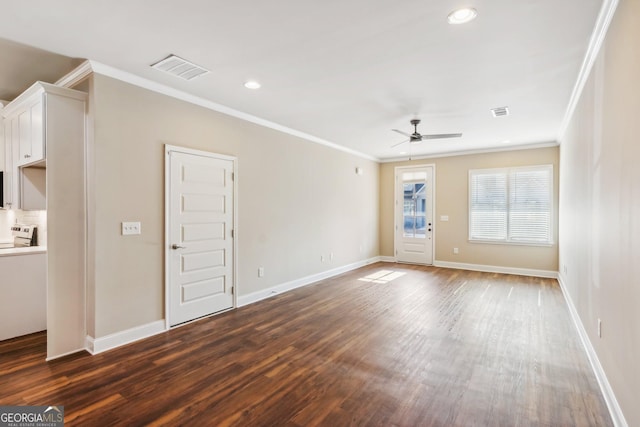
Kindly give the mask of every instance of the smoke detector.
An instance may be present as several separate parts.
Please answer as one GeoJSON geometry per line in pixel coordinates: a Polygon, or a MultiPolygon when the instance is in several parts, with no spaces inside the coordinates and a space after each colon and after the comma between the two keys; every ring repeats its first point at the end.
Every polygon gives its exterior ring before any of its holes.
{"type": "Polygon", "coordinates": [[[186,80],[191,80],[199,76],[209,73],[210,71],[191,62],[172,54],[169,56],[151,65],[152,68],[156,69],[186,80]]]}

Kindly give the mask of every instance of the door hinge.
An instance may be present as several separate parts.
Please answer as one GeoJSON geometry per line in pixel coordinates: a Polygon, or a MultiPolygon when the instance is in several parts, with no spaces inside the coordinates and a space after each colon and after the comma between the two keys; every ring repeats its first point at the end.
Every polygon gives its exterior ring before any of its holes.
{"type": "Polygon", "coordinates": [[[234,231],[235,230],[231,229],[231,237],[234,238],[234,231]]]}
{"type": "Polygon", "coordinates": [[[233,171],[231,174],[231,180],[234,181],[235,177],[235,175],[233,171]]]}
{"type": "Polygon", "coordinates": [[[231,290],[231,294],[234,295],[234,288],[232,285],[231,290]]]}

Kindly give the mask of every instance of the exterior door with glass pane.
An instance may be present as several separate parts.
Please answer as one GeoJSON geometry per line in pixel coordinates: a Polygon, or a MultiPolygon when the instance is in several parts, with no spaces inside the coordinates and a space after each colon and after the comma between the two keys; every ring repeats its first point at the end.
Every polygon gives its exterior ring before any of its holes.
{"type": "Polygon", "coordinates": [[[433,166],[422,166],[418,167],[396,167],[396,184],[395,245],[396,261],[401,262],[424,264],[433,264],[433,166]]]}

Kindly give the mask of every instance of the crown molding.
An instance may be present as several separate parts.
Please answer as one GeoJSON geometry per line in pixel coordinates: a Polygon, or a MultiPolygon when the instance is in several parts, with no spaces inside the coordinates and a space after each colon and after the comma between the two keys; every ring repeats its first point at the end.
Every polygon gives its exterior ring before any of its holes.
{"type": "Polygon", "coordinates": [[[80,92],[56,85],[40,81],[37,81],[12,101],[3,107],[0,107],[0,116],[7,118],[16,114],[24,110],[27,106],[31,99],[35,100],[44,93],[51,93],[66,97],[70,97],[78,99],[86,99],[86,93],[80,92]]]}
{"type": "Polygon", "coordinates": [[[475,149],[459,151],[450,151],[433,154],[407,157],[408,156],[389,158],[384,158],[379,160],[380,163],[388,163],[401,162],[439,158],[490,153],[536,149],[542,148],[555,147],[560,144],[556,141],[548,141],[544,142],[518,145],[509,145],[480,149],[475,149]]]}
{"type": "Polygon", "coordinates": [[[85,61],[69,73],[62,77],[62,78],[55,82],[55,85],[70,88],[74,86],[83,80],[90,75],[93,71],[91,61],[85,59],[85,61]]]}
{"type": "Polygon", "coordinates": [[[55,83],[65,87],[70,87],[81,81],[92,73],[103,75],[112,78],[155,92],[218,112],[230,116],[287,134],[368,160],[379,163],[380,159],[340,145],[259,117],[252,115],[170,87],[113,67],[91,60],[86,61],[55,83]]]}
{"type": "Polygon", "coordinates": [[[568,127],[569,123],[572,118],[591,71],[596,60],[617,7],[619,0],[604,0],[601,8],[592,34],[589,43],[588,48],[570,98],[570,100],[558,133],[558,142],[563,140],[568,127]]]}

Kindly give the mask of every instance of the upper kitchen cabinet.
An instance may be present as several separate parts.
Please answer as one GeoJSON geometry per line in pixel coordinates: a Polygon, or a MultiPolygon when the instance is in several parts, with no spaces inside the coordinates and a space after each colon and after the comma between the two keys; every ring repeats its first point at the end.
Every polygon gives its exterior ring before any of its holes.
{"type": "Polygon", "coordinates": [[[51,139],[60,134],[64,128],[77,123],[79,119],[84,121],[86,93],[81,92],[41,82],[37,82],[11,102],[2,110],[2,114],[6,119],[5,126],[10,126],[12,130],[11,135],[13,152],[14,167],[18,167],[39,164],[46,160],[47,145],[52,143],[51,139]]]}
{"type": "Polygon", "coordinates": [[[20,112],[14,120],[18,120],[18,140],[19,138],[17,166],[21,166],[35,162],[39,162],[45,159],[45,137],[43,129],[44,101],[45,94],[38,94],[31,100],[24,105],[24,110],[20,112]]]}

